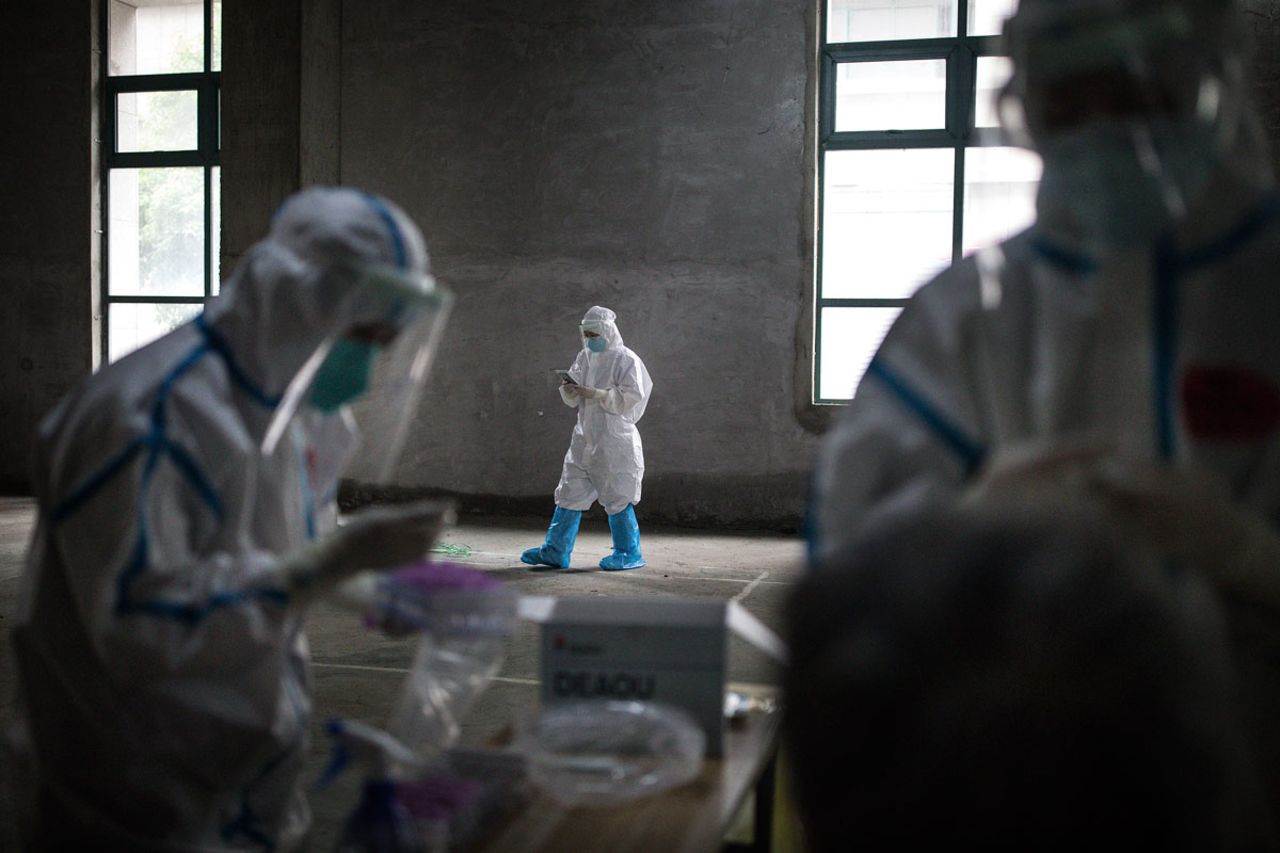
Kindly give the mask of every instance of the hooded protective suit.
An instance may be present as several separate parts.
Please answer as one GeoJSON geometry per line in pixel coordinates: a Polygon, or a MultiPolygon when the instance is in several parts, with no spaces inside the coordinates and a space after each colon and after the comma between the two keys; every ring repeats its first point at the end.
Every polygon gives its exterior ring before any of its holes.
{"type": "Polygon", "coordinates": [[[652,381],[642,359],[625,345],[616,325],[616,314],[608,308],[593,306],[584,314],[583,327],[598,324],[601,336],[608,342],[603,352],[593,352],[584,345],[570,369],[570,375],[579,385],[602,390],[605,396],[598,400],[577,395],[563,387],[559,390],[565,405],[578,408],[578,416],[555,495],[556,506],[571,510],[588,510],[597,498],[610,516],[620,513],[629,505],[640,502],[644,467],[642,442],[635,425],[644,414],[652,389],[652,381]]]}
{"type": "MultiPolygon", "coordinates": [[[[1179,37],[1161,35],[1162,54],[1138,55],[1124,66],[1152,74],[1151,102],[1167,105],[1166,93],[1186,90],[1199,99],[1193,115],[1212,114],[1214,123],[1188,135],[1166,115],[1120,121],[1142,145],[1125,155],[1136,169],[1114,173],[1149,197],[1153,188],[1188,189],[1163,211],[1154,233],[1107,231],[1104,224],[1120,217],[1139,230],[1152,223],[1125,210],[1126,193],[1104,183],[1072,181],[1078,167],[1103,149],[1058,149],[1034,119],[1042,113],[1047,127],[1066,101],[1037,88],[1035,61],[1070,63],[1089,58],[1083,42],[1045,41],[1043,53],[1015,54],[1015,81],[1026,80],[1026,113],[1045,163],[1036,224],[998,247],[964,259],[922,288],[906,306],[874,357],[846,412],[822,445],[815,473],[810,546],[820,558],[850,544],[873,519],[955,501],[990,478],[1002,459],[1036,444],[1051,450],[1031,457],[1043,472],[1067,471],[1071,444],[1086,437],[1108,453],[1093,469],[1075,468],[1081,477],[1057,483],[1115,497],[1099,484],[1136,459],[1167,472],[1208,470],[1229,490],[1237,520],[1224,527],[1225,512],[1195,512],[1201,496],[1165,491],[1141,507],[1119,501],[1152,527],[1160,514],[1167,533],[1198,539],[1203,553],[1235,554],[1236,531],[1250,529],[1255,553],[1275,553],[1280,513],[1280,338],[1273,327],[1280,307],[1280,209],[1256,118],[1249,109],[1232,51],[1238,11],[1229,3],[1024,0],[1006,32],[1044,25],[1044,34],[1069,33],[1070,15],[1081,14],[1085,29],[1131,12],[1142,19],[1099,49],[1159,32],[1165,21],[1187,23],[1179,37]]],[[[1280,707],[1280,633],[1274,616],[1241,599],[1231,609],[1246,702],[1277,810],[1280,815],[1280,739],[1273,736],[1280,707]]],[[[1094,81],[1075,85],[1081,103],[1117,103],[1117,91],[1101,92],[1094,81]]],[[[1275,584],[1277,560],[1262,567],[1252,578],[1275,584]]],[[[1121,494],[1138,495],[1141,485],[1120,484],[1121,494]]],[[[1095,178],[1117,164],[1101,157],[1095,178]]]]}
{"type": "MultiPolygon", "coordinates": [[[[1112,242],[1097,228],[1111,214],[1098,210],[1097,189],[1065,180],[1082,173],[1046,153],[1034,226],[999,246],[966,258],[920,289],[888,333],[843,417],[824,442],[814,478],[813,547],[826,554],[854,536],[870,515],[954,497],[999,449],[1090,432],[1105,434],[1126,451],[1166,460],[1203,462],[1225,475],[1240,498],[1280,522],[1280,458],[1270,449],[1280,420],[1280,350],[1271,319],[1280,295],[1271,278],[1280,254],[1280,209],[1258,124],[1236,79],[1225,78],[1232,41],[1225,1],[1146,3],[1141,0],[1024,0],[1006,31],[1039,27],[1051,33],[1076,19],[1093,25],[1129,10],[1191,8],[1194,51],[1176,51],[1168,64],[1146,58],[1137,63],[1156,75],[1177,76],[1199,61],[1213,65],[1221,108],[1214,137],[1178,147],[1156,167],[1159,179],[1180,177],[1192,147],[1206,174],[1170,227],[1149,237],[1112,242]]],[[[1049,109],[1043,94],[1023,94],[1029,115],[1049,109]]],[[[1034,56],[1017,69],[1014,80],[1036,79],[1034,56]]],[[[1112,187],[1107,201],[1124,201],[1112,187]]],[[[1064,38],[1074,55],[1083,49],[1064,38]]]]}
{"type": "Polygon", "coordinates": [[[31,788],[38,802],[41,845],[54,849],[106,849],[140,851],[286,850],[299,848],[310,821],[298,785],[310,711],[308,649],[299,607],[275,570],[280,559],[311,542],[356,438],[345,417],[300,410],[272,454],[260,452],[262,437],[289,382],[322,342],[361,322],[380,320],[389,306],[352,286],[351,269],[371,262],[423,273],[428,260],[420,232],[402,212],[380,198],[348,189],[316,189],[294,196],[276,214],[268,237],[253,247],[202,316],[85,380],[39,426],[33,473],[40,514],[20,592],[15,642],[26,728],[36,758],[31,788]]]}

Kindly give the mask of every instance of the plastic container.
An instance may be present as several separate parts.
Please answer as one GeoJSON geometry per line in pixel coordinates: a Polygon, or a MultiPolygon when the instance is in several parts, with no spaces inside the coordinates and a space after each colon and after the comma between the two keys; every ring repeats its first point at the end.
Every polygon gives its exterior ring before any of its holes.
{"type": "Polygon", "coordinates": [[[365,782],[360,803],[347,822],[335,849],[336,853],[428,853],[420,833],[415,819],[399,798],[398,783],[385,779],[370,779],[365,782]]]}
{"type": "Polygon", "coordinates": [[[479,780],[454,775],[436,774],[402,782],[400,792],[401,799],[415,823],[419,835],[428,851],[445,851],[455,848],[474,824],[483,786],[479,780]]]}
{"type": "Polygon", "coordinates": [[[507,751],[451,749],[434,764],[430,773],[400,782],[400,798],[416,822],[419,834],[430,852],[469,849],[469,845],[489,830],[491,826],[525,802],[524,781],[525,758],[518,753],[507,751]]]}
{"type": "Polygon", "coordinates": [[[481,571],[447,561],[418,563],[387,573],[366,572],[344,585],[338,595],[339,601],[364,613],[366,624],[394,634],[405,634],[417,632],[456,637],[505,637],[514,632],[517,622],[517,596],[500,582],[481,571]]]}
{"type": "Polygon", "coordinates": [[[415,819],[401,800],[399,783],[392,778],[397,770],[414,761],[415,757],[393,738],[377,729],[355,721],[331,720],[326,728],[334,743],[334,751],[324,784],[336,777],[350,762],[354,762],[365,771],[366,777],[359,803],[346,822],[335,849],[339,853],[427,853],[415,819]]]}
{"type": "Polygon", "coordinates": [[[603,805],[653,794],[687,782],[697,776],[702,764],[706,740],[704,732],[685,711],[657,702],[585,701],[551,705],[523,726],[516,744],[527,755],[529,778],[550,797],[566,805],[603,805]]]}

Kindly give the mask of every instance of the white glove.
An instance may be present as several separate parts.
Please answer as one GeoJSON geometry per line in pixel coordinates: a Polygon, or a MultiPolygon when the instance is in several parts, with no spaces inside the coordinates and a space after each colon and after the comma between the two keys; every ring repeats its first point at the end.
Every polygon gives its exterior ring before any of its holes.
{"type": "Polygon", "coordinates": [[[1082,497],[1078,493],[1087,486],[1090,471],[1114,452],[1114,445],[1103,436],[1092,433],[1083,433],[1072,437],[1030,442],[1000,449],[986,465],[961,499],[965,502],[992,501],[1020,503],[1032,500],[1052,500],[1082,497]]]}
{"type": "Polygon", "coordinates": [[[380,614],[376,606],[379,596],[379,581],[384,575],[384,571],[361,571],[339,583],[328,600],[365,616],[367,626],[377,628],[390,637],[398,639],[415,634],[422,633],[420,627],[410,623],[398,621],[384,613],[380,614]]]}
{"type": "Polygon", "coordinates": [[[358,513],[332,533],[310,546],[283,559],[274,574],[277,582],[303,601],[326,593],[345,579],[365,569],[385,569],[397,567],[423,559],[446,526],[452,524],[457,517],[451,502],[429,500],[408,504],[378,507],[358,513]]]}
{"type": "Polygon", "coordinates": [[[603,389],[595,388],[587,386],[578,386],[580,395],[586,397],[597,400],[604,399],[607,395],[607,391],[603,389]]]}
{"type": "Polygon", "coordinates": [[[1104,513],[1108,519],[1164,557],[1185,562],[1189,568],[1201,572],[1220,588],[1280,610],[1280,535],[1266,520],[1234,502],[1224,484],[1206,471],[1163,464],[1119,452],[1103,438],[1092,434],[1010,448],[997,455],[961,499],[965,502],[996,502],[1014,506],[1037,505],[1066,512],[1074,508],[1104,513]]]}
{"type": "Polygon", "coordinates": [[[1098,465],[1090,477],[1090,490],[1104,501],[1109,515],[1135,534],[1143,536],[1158,553],[1182,561],[1204,573],[1221,588],[1280,610],[1280,536],[1269,522],[1251,510],[1234,502],[1224,482],[1205,470],[1118,459],[1098,465]]]}
{"type": "Polygon", "coordinates": [[[562,393],[571,398],[575,398],[580,395],[582,386],[572,383],[565,382],[561,386],[562,393]]]}

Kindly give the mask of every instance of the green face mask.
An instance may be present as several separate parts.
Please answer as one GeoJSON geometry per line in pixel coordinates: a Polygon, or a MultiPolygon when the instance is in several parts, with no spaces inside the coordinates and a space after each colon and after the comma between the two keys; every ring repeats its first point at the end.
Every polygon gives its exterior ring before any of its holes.
{"type": "Polygon", "coordinates": [[[342,338],[335,343],[315,375],[309,400],[312,406],[326,413],[332,413],[344,404],[361,396],[367,389],[374,362],[380,348],[371,342],[342,338]]]}

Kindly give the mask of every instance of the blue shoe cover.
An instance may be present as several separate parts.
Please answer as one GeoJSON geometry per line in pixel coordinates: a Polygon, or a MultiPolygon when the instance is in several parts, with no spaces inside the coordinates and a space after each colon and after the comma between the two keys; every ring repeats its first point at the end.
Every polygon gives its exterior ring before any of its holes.
{"type": "Polygon", "coordinates": [[[608,516],[613,543],[613,553],[600,561],[600,567],[607,571],[617,571],[638,568],[646,565],[640,549],[638,522],[635,515],[633,506],[629,505],[623,512],[608,516]]]}
{"type": "Polygon", "coordinates": [[[546,540],[542,546],[524,551],[521,556],[521,562],[530,565],[539,565],[568,569],[582,514],[581,511],[569,510],[557,507],[547,533],[546,540]]]}

